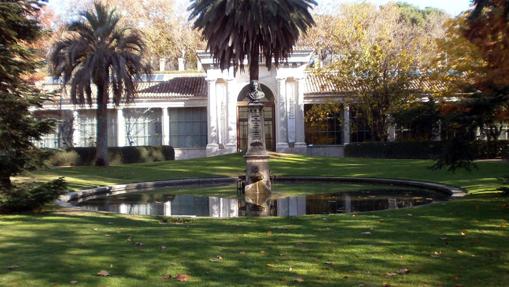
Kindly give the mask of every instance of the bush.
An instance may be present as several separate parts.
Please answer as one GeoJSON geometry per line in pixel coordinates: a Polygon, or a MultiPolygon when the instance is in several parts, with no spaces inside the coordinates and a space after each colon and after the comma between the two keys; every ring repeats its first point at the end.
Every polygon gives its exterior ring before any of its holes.
{"type": "MultiPolygon", "coordinates": [[[[126,147],[112,147],[108,148],[110,163],[114,164],[139,163],[160,161],[169,160],[175,160],[174,149],[170,146],[128,146],[126,147]]],[[[45,164],[49,166],[68,166],[89,165],[93,165],[95,161],[96,147],[77,147],[69,150],[51,150],[50,155],[45,159],[45,164]]]]}
{"type": "MultiPolygon", "coordinates": [[[[345,156],[350,157],[382,158],[401,159],[432,159],[436,158],[441,154],[443,146],[443,142],[429,141],[410,141],[408,142],[376,142],[354,143],[350,144],[345,147],[345,156]]],[[[484,159],[503,158],[509,151],[509,141],[499,141],[495,142],[477,141],[471,144],[473,158],[478,159],[484,159]]]]}
{"type": "Polygon", "coordinates": [[[26,212],[40,210],[43,206],[56,200],[61,195],[65,194],[66,192],[67,185],[63,178],[58,179],[35,187],[15,187],[9,191],[0,191],[0,213],[26,212]]]}

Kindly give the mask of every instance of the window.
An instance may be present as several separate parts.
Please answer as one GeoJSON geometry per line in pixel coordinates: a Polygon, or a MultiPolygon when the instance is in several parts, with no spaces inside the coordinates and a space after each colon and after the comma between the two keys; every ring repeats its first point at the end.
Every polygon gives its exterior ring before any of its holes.
{"type": "Polygon", "coordinates": [[[338,104],[319,104],[317,105],[305,105],[305,129],[306,143],[316,145],[339,145],[343,144],[342,107],[338,104]]]}
{"type": "MultiPolygon", "coordinates": [[[[79,141],[76,146],[83,147],[92,147],[96,145],[96,117],[95,115],[96,111],[88,110],[84,111],[79,111],[79,123],[78,125],[79,141]]],[[[116,133],[117,135],[116,122],[116,111],[112,110],[108,110],[108,146],[116,146],[117,144],[116,133]]]]}
{"type": "Polygon", "coordinates": [[[95,146],[96,142],[96,120],[95,116],[89,115],[80,115],[79,126],[79,136],[80,134],[78,146],[83,147],[88,147],[95,146]]]}
{"type": "Polygon", "coordinates": [[[161,145],[161,120],[160,111],[153,109],[132,109],[130,110],[124,110],[125,115],[126,133],[126,143],[130,146],[150,146],[161,145]]]}
{"type": "Polygon", "coordinates": [[[352,106],[350,111],[351,115],[351,142],[355,143],[356,142],[363,142],[372,141],[373,139],[371,135],[371,130],[368,123],[367,116],[363,114],[361,110],[352,106]]]}
{"type": "Polygon", "coordinates": [[[57,127],[50,133],[46,134],[42,136],[40,140],[35,143],[36,146],[40,148],[45,148],[56,149],[60,148],[60,139],[58,131],[58,127],[57,127]]]}
{"type": "Polygon", "coordinates": [[[170,126],[170,145],[177,148],[202,148],[207,146],[207,108],[169,108],[170,126]]]}

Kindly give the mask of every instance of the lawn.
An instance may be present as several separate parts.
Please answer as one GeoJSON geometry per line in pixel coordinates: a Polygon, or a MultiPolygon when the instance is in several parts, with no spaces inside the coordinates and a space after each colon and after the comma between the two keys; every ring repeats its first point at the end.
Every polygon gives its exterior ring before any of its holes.
{"type": "MultiPolygon", "coordinates": [[[[509,173],[506,162],[481,162],[477,171],[450,173],[429,170],[430,161],[310,158],[298,156],[272,158],[271,167],[276,175],[315,175],[407,178],[440,182],[465,187],[472,193],[464,199],[413,209],[366,213],[292,218],[266,218],[161,220],[157,218],[57,211],[39,215],[12,215],[0,217],[0,286],[68,286],[72,280],[75,286],[385,286],[500,286],[507,286],[509,279],[509,198],[493,192],[500,183],[499,178],[509,173]],[[161,278],[162,275],[188,274],[188,283],[161,278]],[[109,271],[110,277],[95,276],[101,270],[109,271]]],[[[65,175],[75,188],[89,186],[162,179],[215,176],[235,176],[243,170],[242,158],[238,155],[187,161],[117,166],[100,169],[87,167],[54,169],[33,173],[37,180],[65,175]]]]}
{"type": "MultiPolygon", "coordinates": [[[[443,170],[437,171],[429,168],[434,162],[427,160],[391,160],[348,158],[333,159],[322,157],[309,157],[294,155],[286,155],[272,154],[270,167],[273,175],[328,176],[364,177],[398,178],[431,181],[464,187],[471,193],[493,191],[500,185],[500,179],[509,174],[509,164],[501,162],[477,162],[478,169],[471,172],[461,170],[454,173],[450,173],[443,170]]],[[[218,177],[231,176],[235,177],[243,173],[245,164],[241,154],[182,161],[172,161],[112,166],[107,168],[87,167],[60,168],[49,169],[26,175],[41,181],[52,179],[60,176],[64,176],[72,189],[80,189],[108,185],[148,181],[203,177],[218,177]]]]}

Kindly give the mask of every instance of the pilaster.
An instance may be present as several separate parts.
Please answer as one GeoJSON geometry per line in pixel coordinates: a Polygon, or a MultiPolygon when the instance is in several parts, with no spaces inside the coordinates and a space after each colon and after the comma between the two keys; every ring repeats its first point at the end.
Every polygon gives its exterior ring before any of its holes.
{"type": "Polygon", "coordinates": [[[72,130],[73,134],[72,136],[73,140],[72,139],[73,145],[74,147],[78,147],[81,145],[80,140],[81,136],[80,131],[80,119],[78,109],[77,111],[76,109],[72,111],[73,123],[73,128],[72,126],[73,132],[72,130]]]}
{"type": "Polygon", "coordinates": [[[287,77],[281,77],[277,79],[277,86],[276,109],[275,111],[276,115],[276,151],[279,152],[284,152],[288,151],[289,147],[288,140],[288,131],[287,108],[286,89],[287,77]]]}
{"type": "Polygon", "coordinates": [[[170,120],[169,116],[168,107],[164,107],[162,108],[161,117],[161,123],[162,145],[169,145],[170,141],[170,120]]]}
{"type": "Polygon", "coordinates": [[[343,108],[343,144],[346,145],[350,144],[351,140],[351,123],[350,110],[350,106],[346,104],[345,104],[343,108]]]}
{"type": "Polygon", "coordinates": [[[234,78],[228,78],[227,81],[226,91],[227,93],[227,134],[226,147],[227,151],[232,153],[237,151],[237,98],[235,93],[235,85],[234,78]]]}
{"type": "Polygon", "coordinates": [[[206,148],[207,156],[212,156],[217,154],[219,148],[218,139],[218,128],[217,123],[218,125],[217,115],[216,108],[217,110],[216,87],[216,78],[207,78],[208,88],[208,100],[207,104],[208,124],[208,143],[206,148]]]}
{"type": "Polygon", "coordinates": [[[300,77],[302,78],[297,78],[297,98],[295,110],[295,118],[296,136],[295,149],[299,152],[305,152],[307,146],[305,142],[305,126],[304,119],[305,121],[304,108],[304,97],[305,81],[305,77],[300,77]]]}
{"type": "Polygon", "coordinates": [[[117,146],[121,147],[126,146],[126,127],[124,113],[123,109],[119,108],[118,107],[116,117],[117,115],[116,125],[117,123],[117,146]]]}

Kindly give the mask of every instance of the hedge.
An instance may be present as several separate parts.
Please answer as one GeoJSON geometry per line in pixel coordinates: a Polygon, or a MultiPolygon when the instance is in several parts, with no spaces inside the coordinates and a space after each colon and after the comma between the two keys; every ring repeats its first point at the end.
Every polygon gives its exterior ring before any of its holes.
{"type": "MultiPolygon", "coordinates": [[[[173,147],[169,146],[128,146],[126,147],[112,147],[108,148],[108,154],[110,163],[115,164],[139,163],[172,160],[176,159],[173,147]]],[[[75,147],[75,148],[64,150],[49,150],[47,151],[44,163],[49,166],[68,166],[93,165],[95,160],[96,148],[94,147],[75,147]]]]}
{"type": "MultiPolygon", "coordinates": [[[[345,146],[345,156],[350,157],[383,158],[394,159],[432,159],[440,155],[442,148],[442,143],[435,141],[410,141],[406,142],[375,142],[353,143],[345,146]]],[[[509,141],[499,141],[495,142],[479,141],[473,142],[472,149],[474,154],[474,158],[479,159],[490,159],[507,157],[509,153],[509,141]]]]}

